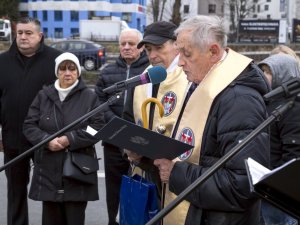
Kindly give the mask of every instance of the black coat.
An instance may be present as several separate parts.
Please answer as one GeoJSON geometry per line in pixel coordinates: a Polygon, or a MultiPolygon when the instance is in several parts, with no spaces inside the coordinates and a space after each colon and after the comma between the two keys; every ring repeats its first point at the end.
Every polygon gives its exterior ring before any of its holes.
{"type": "MultiPolygon", "coordinates": [[[[286,112],[279,120],[274,122],[270,127],[271,135],[271,163],[270,167],[273,169],[278,167],[292,159],[300,157],[300,96],[297,96],[294,100],[293,107],[286,112]]],[[[280,105],[282,105],[289,101],[286,99],[284,100],[280,100],[274,101],[269,103],[267,107],[270,114],[280,105]]]]}
{"type": "MultiPolygon", "coordinates": [[[[107,94],[103,92],[103,88],[104,89],[120,81],[126,80],[127,73],[129,74],[129,78],[140,74],[144,72],[144,70],[148,67],[149,63],[148,58],[144,50],[141,54],[140,58],[129,66],[128,66],[124,60],[120,55],[115,63],[107,66],[102,70],[95,88],[95,91],[98,96],[101,103],[106,102],[109,98],[116,93],[107,94]]],[[[123,110],[124,104],[124,95],[118,101],[110,106],[105,113],[105,123],[109,122],[114,116],[122,117],[123,110]]],[[[127,91],[127,96],[131,96],[132,88],[127,91]]]]}
{"type": "MultiPolygon", "coordinates": [[[[260,125],[267,118],[267,111],[262,96],[270,90],[262,74],[254,64],[245,69],[243,73],[216,97],[211,108],[205,127],[203,135],[199,165],[191,164],[184,161],[180,162],[176,162],[172,170],[169,183],[171,191],[178,195],[219,160],[252,131],[260,125]]],[[[269,162],[269,138],[267,132],[263,132],[239,153],[225,164],[222,168],[218,169],[214,174],[186,198],[191,203],[185,225],[254,225],[259,224],[259,217],[260,213],[259,200],[251,194],[244,160],[249,157],[266,166],[269,162]]]]}
{"type": "MultiPolygon", "coordinates": [[[[99,105],[98,99],[93,90],[89,90],[80,78],[78,85],[74,87],[63,102],[60,101],[57,91],[53,85],[47,86],[42,89],[34,100],[30,108],[24,124],[24,134],[31,143],[35,145],[64,127],[92,110],[99,105]]],[[[45,146],[35,152],[35,157],[33,177],[29,196],[31,199],[43,201],[89,201],[98,199],[98,189],[97,184],[93,185],[89,185],[66,179],[62,177],[62,171],[65,158],[65,151],[60,151],[52,152],[45,146]]],[[[98,130],[102,127],[102,112],[97,114],[64,134],[67,136],[70,143],[69,151],[78,151],[93,155],[95,152],[92,147],[98,140],[85,131],[88,125],[98,130]]]]}
{"type": "Polygon", "coordinates": [[[23,135],[22,129],[23,123],[29,107],[38,92],[44,84],[48,84],[52,82],[56,79],[54,71],[55,63],[55,59],[61,52],[45,45],[42,39],[40,47],[35,55],[27,59],[28,60],[27,64],[24,64],[22,57],[17,48],[15,40],[8,51],[1,54],[0,57],[0,100],[1,98],[0,107],[1,112],[0,121],[2,126],[2,130],[4,150],[6,154],[10,154],[14,156],[19,154],[31,147],[31,146],[23,135]]]}

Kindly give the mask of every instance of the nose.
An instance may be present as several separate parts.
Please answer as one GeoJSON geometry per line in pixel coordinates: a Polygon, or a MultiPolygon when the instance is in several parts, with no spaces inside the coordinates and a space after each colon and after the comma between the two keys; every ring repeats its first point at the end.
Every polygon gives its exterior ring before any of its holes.
{"type": "Polygon", "coordinates": [[[129,47],[130,49],[130,45],[127,41],[124,46],[124,48],[128,49],[129,47]]]}
{"type": "Polygon", "coordinates": [[[25,33],[21,33],[20,35],[22,39],[26,38],[26,34],[25,33]]]}
{"type": "Polygon", "coordinates": [[[183,65],[184,67],[185,61],[183,59],[183,57],[179,54],[178,66],[182,67],[183,65]]]}
{"type": "Polygon", "coordinates": [[[151,60],[156,58],[157,56],[156,52],[154,51],[148,51],[148,58],[151,60]]]}

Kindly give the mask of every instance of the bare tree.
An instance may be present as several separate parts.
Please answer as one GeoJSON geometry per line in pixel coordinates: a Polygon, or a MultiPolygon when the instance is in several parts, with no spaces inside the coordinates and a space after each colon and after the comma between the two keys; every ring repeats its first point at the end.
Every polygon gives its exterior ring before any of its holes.
{"type": "Polygon", "coordinates": [[[1,0],[0,3],[0,17],[5,17],[15,21],[19,16],[19,0],[1,0]]]}
{"type": "Polygon", "coordinates": [[[160,21],[162,21],[165,9],[165,5],[167,0],[163,0],[162,3],[160,15],[160,21]]]}
{"type": "Polygon", "coordinates": [[[157,0],[151,0],[151,6],[150,6],[152,10],[153,19],[153,23],[154,22],[158,21],[159,13],[160,12],[159,7],[159,2],[161,1],[157,0]]]}
{"type": "Polygon", "coordinates": [[[251,12],[252,12],[254,7],[257,5],[257,1],[253,0],[226,0],[225,3],[225,7],[226,5],[229,10],[228,14],[229,12],[230,26],[230,34],[236,37],[238,36],[238,27],[239,21],[244,19],[248,17],[251,12]]]}
{"type": "Polygon", "coordinates": [[[178,25],[180,24],[182,19],[181,16],[180,10],[181,6],[181,0],[175,0],[174,4],[173,5],[173,10],[171,18],[171,22],[175,23],[174,24],[178,25]]]}
{"type": "Polygon", "coordinates": [[[148,4],[147,12],[152,15],[153,15],[153,22],[165,20],[169,20],[176,24],[178,24],[182,21],[181,14],[181,0],[151,0],[149,6],[148,4]]]}

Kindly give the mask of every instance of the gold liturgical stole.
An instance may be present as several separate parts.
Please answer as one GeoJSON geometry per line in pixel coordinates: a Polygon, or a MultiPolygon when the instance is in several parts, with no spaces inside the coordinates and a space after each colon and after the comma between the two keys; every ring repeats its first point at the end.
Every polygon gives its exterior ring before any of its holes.
{"type": "MultiPolygon", "coordinates": [[[[190,97],[185,108],[176,133],[176,139],[186,142],[195,146],[192,150],[185,153],[178,157],[178,160],[182,160],[199,165],[199,161],[202,139],[204,130],[210,109],[214,99],[223,90],[249,65],[252,60],[228,48],[228,53],[224,60],[220,62],[213,68],[201,82],[190,97]]],[[[184,225],[185,220],[189,205],[188,201],[183,201],[172,211],[164,218],[164,225],[184,225]]],[[[176,195],[169,191],[169,187],[167,186],[165,206],[177,197],[176,195]]]]}
{"type": "MultiPolygon", "coordinates": [[[[157,127],[163,125],[166,129],[164,135],[169,136],[170,135],[179,113],[181,105],[185,95],[185,92],[188,86],[188,81],[181,67],[177,67],[173,71],[167,74],[167,78],[160,84],[159,89],[157,94],[157,98],[162,104],[164,108],[164,116],[161,118],[159,114],[159,110],[158,107],[155,107],[153,122],[152,126],[152,130],[156,130],[157,127]]],[[[147,98],[152,97],[152,84],[136,86],[134,93],[134,99],[133,106],[135,122],[140,125],[143,124],[141,109],[142,104],[147,98]]],[[[150,104],[148,104],[146,110],[149,121],[149,114],[150,104]]]]}

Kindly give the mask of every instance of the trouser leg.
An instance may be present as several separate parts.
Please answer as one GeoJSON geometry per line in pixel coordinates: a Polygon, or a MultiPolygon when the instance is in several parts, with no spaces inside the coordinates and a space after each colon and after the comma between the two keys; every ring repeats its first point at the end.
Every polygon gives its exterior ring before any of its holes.
{"type": "MultiPolygon", "coordinates": [[[[5,169],[5,173],[7,178],[7,225],[29,225],[28,214],[27,187],[29,182],[30,170],[30,157],[27,157],[12,165],[5,169]]],[[[4,153],[4,164],[15,158],[4,153]]]]}
{"type": "Polygon", "coordinates": [[[43,208],[42,225],[84,225],[85,221],[85,211],[87,206],[87,202],[52,202],[47,201],[43,202],[43,208]]]}
{"type": "Polygon", "coordinates": [[[107,208],[109,220],[109,225],[116,225],[116,217],[119,209],[120,191],[122,176],[123,175],[128,173],[129,165],[128,160],[124,159],[121,152],[119,148],[111,145],[104,145],[104,161],[105,171],[106,193],[106,198],[107,208]]]}

